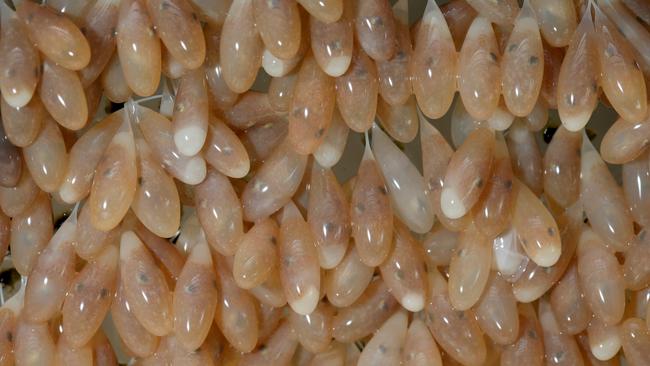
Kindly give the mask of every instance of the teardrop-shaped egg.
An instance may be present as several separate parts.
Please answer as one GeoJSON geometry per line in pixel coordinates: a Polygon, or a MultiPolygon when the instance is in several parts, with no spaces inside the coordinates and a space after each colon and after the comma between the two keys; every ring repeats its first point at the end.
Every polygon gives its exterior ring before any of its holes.
{"type": "Polygon", "coordinates": [[[354,49],[350,66],[345,73],[336,79],[336,101],[338,109],[346,123],[351,129],[357,132],[364,132],[370,128],[374,119],[377,107],[378,84],[377,71],[375,64],[361,49],[354,49]]]}
{"type": "Polygon", "coordinates": [[[189,351],[193,351],[199,348],[207,336],[215,313],[217,301],[217,292],[216,277],[209,248],[204,242],[195,246],[190,253],[180,274],[173,295],[174,335],[184,348],[189,351]]]}
{"type": "Polygon", "coordinates": [[[138,159],[138,174],[135,194],[131,206],[135,214],[146,227],[158,236],[165,238],[173,236],[178,230],[180,223],[180,201],[177,189],[172,179],[153,156],[150,148],[144,139],[138,138],[136,142],[136,148],[138,159]]]}
{"type": "Polygon", "coordinates": [[[477,303],[487,284],[490,275],[490,271],[492,248],[490,240],[475,227],[471,226],[461,232],[458,239],[458,245],[449,265],[449,274],[448,289],[450,302],[455,309],[463,311],[468,309],[477,303]]]}
{"type": "Polygon", "coordinates": [[[394,239],[394,248],[387,258],[379,267],[381,275],[392,294],[403,307],[412,312],[416,312],[422,310],[425,304],[426,288],[425,269],[423,259],[419,256],[417,243],[405,225],[398,221],[395,224],[394,239]]]}
{"type": "Polygon", "coordinates": [[[591,311],[587,304],[579,284],[577,264],[572,263],[558,283],[551,292],[550,303],[558,328],[563,332],[573,335],[580,333],[586,329],[591,318],[591,311]]]}
{"type": "Polygon", "coordinates": [[[560,0],[545,1],[535,0],[531,0],[530,4],[536,13],[541,33],[546,41],[553,47],[560,47],[567,46],[570,42],[572,36],[576,28],[576,10],[574,4],[568,1],[560,0]]]}
{"type": "Polygon", "coordinates": [[[582,135],[580,132],[572,132],[568,130],[563,126],[559,126],[545,152],[543,161],[544,165],[543,188],[545,196],[552,208],[555,205],[565,209],[578,200],[580,192],[580,170],[582,135]]]}
{"type": "Polygon", "coordinates": [[[470,115],[478,120],[487,120],[494,112],[498,104],[501,91],[501,69],[499,64],[500,54],[496,38],[491,25],[487,19],[482,17],[476,17],[468,31],[464,42],[459,54],[458,75],[458,88],[465,107],[470,115]]]}
{"type": "Polygon", "coordinates": [[[318,251],[319,263],[322,268],[327,269],[334,268],[342,259],[345,254],[350,236],[350,228],[349,205],[338,181],[331,169],[326,169],[315,163],[312,168],[309,195],[309,206],[307,219],[315,238],[318,251]]]}
{"type": "Polygon", "coordinates": [[[470,133],[468,137],[459,148],[451,157],[444,178],[443,186],[440,197],[441,212],[448,218],[455,219],[462,217],[471,210],[478,200],[488,181],[492,167],[495,141],[494,134],[490,129],[481,127],[470,133]]]}
{"type": "Polygon", "coordinates": [[[439,131],[428,122],[422,114],[418,111],[421,129],[420,130],[420,142],[422,150],[422,156],[423,174],[427,191],[436,216],[442,225],[448,229],[454,231],[459,231],[468,224],[469,214],[456,219],[450,219],[443,213],[440,201],[442,189],[444,185],[444,180],[449,161],[454,152],[452,148],[439,131]]]}
{"type": "Polygon", "coordinates": [[[408,27],[395,17],[396,37],[396,48],[393,57],[385,61],[377,61],[377,68],[379,83],[379,92],[382,97],[388,104],[397,106],[405,103],[412,94],[412,85],[408,67],[413,50],[411,39],[408,27]]]}
{"type": "Polygon", "coordinates": [[[607,325],[614,325],[620,322],[623,316],[625,305],[625,290],[623,275],[616,258],[605,246],[602,240],[590,228],[585,228],[580,237],[577,252],[577,263],[578,277],[587,302],[594,315],[607,325]]]}
{"type": "Polygon", "coordinates": [[[446,281],[436,269],[432,269],[427,275],[428,279],[428,301],[423,314],[425,323],[440,346],[451,358],[466,365],[481,365],[485,361],[487,352],[483,335],[474,316],[466,311],[458,311],[453,308],[448,298],[446,281]]]}
{"type": "Polygon", "coordinates": [[[294,56],[297,52],[300,45],[301,27],[306,25],[301,25],[299,10],[295,0],[285,0],[274,2],[269,2],[262,0],[253,0],[253,6],[256,22],[256,26],[267,50],[277,57],[284,59],[288,59],[294,56]]]}
{"type": "Polygon", "coordinates": [[[67,16],[61,16],[53,9],[45,5],[40,5],[34,2],[24,1],[16,8],[16,14],[24,23],[27,34],[34,45],[50,60],[70,70],[80,70],[89,63],[91,54],[90,46],[84,35],[76,25],[67,16]]]}
{"type": "Polygon", "coordinates": [[[65,142],[60,128],[52,118],[48,117],[43,121],[43,127],[36,139],[31,145],[23,148],[23,154],[27,168],[37,186],[47,192],[53,192],[57,190],[62,183],[68,162],[68,154],[66,150],[65,142]]]}
{"type": "Polygon", "coordinates": [[[642,72],[633,54],[631,47],[626,39],[621,35],[616,27],[596,5],[594,23],[596,31],[597,57],[601,72],[599,80],[600,85],[612,106],[623,119],[632,122],[642,121],[648,113],[647,92],[642,72]]]}
{"type": "Polygon", "coordinates": [[[104,0],[97,1],[89,7],[84,16],[83,25],[83,33],[86,37],[90,47],[90,60],[87,66],[80,70],[80,78],[84,86],[88,86],[94,82],[108,63],[115,50],[116,40],[116,29],[120,2],[116,0],[104,0]]]}
{"type": "Polygon", "coordinates": [[[120,6],[117,25],[117,52],[119,56],[125,79],[132,90],[138,95],[145,96],[153,94],[158,87],[161,71],[161,44],[147,11],[143,0],[126,0],[120,2],[120,6]]]}
{"type": "Polygon", "coordinates": [[[74,275],[75,255],[73,244],[75,238],[77,219],[75,210],[70,217],[64,222],[38,257],[33,268],[26,286],[23,313],[26,320],[34,323],[46,322],[59,312],[63,303],[66,293],[74,275]]]}
{"type": "Polygon", "coordinates": [[[512,216],[512,224],[516,231],[520,242],[527,255],[537,264],[543,267],[548,267],[557,263],[562,252],[562,243],[558,226],[553,216],[543,204],[541,200],[525,185],[516,179],[514,186],[516,194],[512,216]]]}
{"type": "Polygon", "coordinates": [[[393,233],[393,214],[392,207],[383,176],[368,144],[366,144],[365,150],[353,189],[350,202],[350,213],[352,236],[361,261],[366,265],[374,267],[382,263],[387,257],[391,249],[393,233]]]}
{"type": "Polygon", "coordinates": [[[206,140],[208,125],[209,114],[208,97],[205,81],[204,69],[199,68],[189,72],[180,78],[178,89],[175,100],[174,113],[172,120],[174,128],[174,141],[177,148],[180,153],[187,156],[192,156],[197,154],[203,146],[206,140]]]}
{"type": "Polygon", "coordinates": [[[278,258],[277,249],[279,229],[276,223],[272,219],[268,218],[256,223],[241,239],[234,257],[233,268],[233,276],[238,286],[244,289],[250,289],[259,285],[268,279],[271,273],[278,264],[278,258]]]}
{"type": "Polygon", "coordinates": [[[629,122],[619,117],[609,128],[603,137],[601,142],[600,151],[602,159],[611,164],[624,164],[633,160],[639,156],[644,151],[645,151],[650,140],[650,124],[646,123],[650,121],[650,117],[638,122],[629,122]]]}
{"type": "Polygon", "coordinates": [[[162,336],[171,332],[173,325],[172,302],[172,296],[163,273],[154,261],[154,259],[134,232],[128,230],[122,234],[120,242],[120,280],[124,290],[124,296],[132,307],[134,315],[147,331],[158,336],[162,336]]]}
{"type": "Polygon", "coordinates": [[[241,206],[234,190],[228,178],[217,172],[211,170],[204,181],[196,187],[196,201],[197,213],[205,232],[208,242],[219,252],[230,256],[236,252],[238,242],[243,234],[242,211],[241,206]]]}
{"type": "Polygon", "coordinates": [[[598,84],[599,68],[596,50],[596,38],[590,10],[583,17],[573,35],[561,65],[557,85],[557,106],[560,118],[564,127],[571,131],[577,131],[585,126],[589,120],[596,106],[598,98],[598,84]]]}
{"type": "Polygon", "coordinates": [[[104,231],[112,229],[118,225],[127,212],[135,196],[137,179],[136,151],[135,144],[129,118],[124,110],[122,124],[107,147],[96,169],[97,173],[94,178],[89,197],[88,204],[91,211],[91,219],[93,226],[104,231]]]}
{"type": "Polygon", "coordinates": [[[508,39],[507,46],[503,53],[502,64],[502,80],[504,100],[509,110],[516,116],[522,117],[527,115],[532,111],[540,93],[544,68],[544,58],[542,42],[535,14],[528,1],[525,1],[514,24],[514,28],[508,39]]]}
{"type": "Polygon", "coordinates": [[[24,147],[28,146],[34,142],[38,135],[42,126],[42,122],[46,115],[45,109],[39,97],[36,95],[31,98],[30,102],[24,106],[17,108],[10,106],[3,98],[0,102],[3,126],[8,139],[15,145],[20,147],[24,147]]]}
{"type": "Polygon", "coordinates": [[[580,194],[584,210],[591,226],[599,237],[604,241],[606,246],[618,251],[625,249],[634,238],[632,217],[626,204],[623,192],[604,162],[589,140],[584,135],[581,153],[580,194]]]}
{"type": "Polygon", "coordinates": [[[650,218],[648,215],[650,208],[650,202],[648,198],[648,190],[650,186],[650,163],[647,150],[634,160],[623,165],[622,170],[623,192],[630,209],[632,216],[637,223],[646,228],[650,223],[650,218]]]}
{"type": "Polygon", "coordinates": [[[335,106],[334,80],[322,71],[313,57],[309,53],[303,61],[301,65],[289,109],[288,122],[289,120],[288,138],[295,150],[301,154],[313,153],[318,147],[324,138],[324,134],[331,122],[335,106]]]}
{"type": "Polygon", "coordinates": [[[118,335],[126,348],[135,356],[144,358],[152,354],[158,346],[159,338],[148,332],[139,322],[133,313],[133,309],[131,305],[124,295],[123,285],[119,284],[115,297],[112,302],[111,309],[111,318],[116,329],[118,335]]]}
{"type": "Polygon", "coordinates": [[[14,108],[20,108],[25,106],[29,103],[33,96],[40,77],[40,59],[39,54],[27,36],[25,27],[21,21],[7,5],[3,5],[2,27],[2,31],[0,35],[0,89],[4,101],[14,108]]]}
{"type": "Polygon", "coordinates": [[[250,170],[250,159],[245,147],[238,136],[223,122],[219,118],[212,117],[208,126],[208,132],[202,154],[206,162],[223,174],[232,178],[242,178],[248,174],[250,170]]]}
{"type": "Polygon", "coordinates": [[[156,28],[156,34],[159,35],[166,48],[174,58],[185,68],[191,70],[198,68],[204,62],[205,56],[205,41],[200,22],[190,3],[185,0],[146,0],[147,9],[152,21],[156,28]]]}
{"type": "Polygon", "coordinates": [[[513,285],[513,292],[518,301],[528,303],[537,299],[545,293],[559,280],[569,264],[574,254],[579,240],[580,230],[583,221],[582,212],[580,207],[575,207],[564,212],[558,219],[562,245],[560,257],[553,266],[547,267],[540,266],[532,260],[527,263],[526,267],[513,285]]]}
{"type": "Polygon", "coordinates": [[[254,348],[258,340],[258,319],[254,300],[248,292],[238,287],[232,276],[232,270],[225,258],[217,255],[216,265],[218,292],[217,308],[214,320],[221,331],[230,344],[240,352],[251,352],[254,348]]]}
{"type": "Polygon", "coordinates": [[[11,238],[10,245],[13,265],[18,272],[24,276],[29,275],[37,262],[41,251],[51,239],[53,233],[52,212],[50,199],[47,194],[40,192],[28,207],[20,214],[12,218],[11,225],[11,238]]]}
{"type": "MultiPolygon", "coordinates": [[[[207,25],[204,30],[206,41],[206,58],[205,62],[206,80],[210,99],[210,103],[222,109],[232,106],[236,101],[239,94],[234,92],[229,88],[224,79],[223,71],[221,67],[220,42],[221,32],[221,25],[207,25]]],[[[231,5],[228,1],[228,7],[231,5]]],[[[211,6],[215,4],[210,3],[211,6]]]]}
{"type": "Polygon", "coordinates": [[[481,329],[496,343],[502,345],[507,345],[513,343],[517,338],[519,331],[519,317],[517,311],[517,301],[513,295],[511,287],[499,273],[492,272],[489,277],[485,290],[475,308],[478,323],[481,329]]]}
{"type": "Polygon", "coordinates": [[[294,151],[287,140],[277,147],[255,173],[251,180],[247,183],[241,195],[241,200],[245,220],[253,222],[268,216],[278,210],[289,201],[298,188],[306,168],[307,157],[294,151]]]}
{"type": "Polygon", "coordinates": [[[327,272],[325,279],[325,290],[329,302],[333,305],[339,308],[349,306],[359,298],[368,286],[372,279],[374,268],[366,265],[362,262],[357,249],[352,245],[348,250],[347,254],[337,266],[327,272]]]}
{"type": "Polygon", "coordinates": [[[389,1],[385,0],[359,0],[355,5],[355,29],[356,37],[365,53],[373,59],[379,61],[385,61],[391,59],[395,52],[397,42],[395,22],[392,13],[389,1]]]}
{"type": "Polygon", "coordinates": [[[230,8],[224,23],[220,40],[220,51],[222,74],[226,83],[231,90],[237,93],[243,93],[252,86],[262,60],[263,45],[255,27],[253,0],[234,0],[230,8]]]}
{"type": "Polygon", "coordinates": [[[43,71],[39,88],[39,95],[43,104],[54,120],[67,129],[75,130],[79,130],[86,124],[88,116],[88,111],[85,93],[79,77],[74,71],[68,70],[46,59],[43,64],[43,71]]]}
{"type": "Polygon", "coordinates": [[[320,165],[327,168],[331,168],[339,162],[345,150],[350,130],[337,109],[335,109],[332,118],[330,125],[325,132],[322,142],[313,154],[315,159],[318,163],[320,165]]]}
{"type": "Polygon", "coordinates": [[[68,343],[74,347],[81,347],[89,341],[99,328],[109,310],[115,289],[118,269],[119,252],[117,247],[110,245],[94,260],[88,262],[73,280],[68,290],[62,309],[64,330],[63,335],[68,343]]]}
{"type": "Polygon", "coordinates": [[[320,298],[320,269],[318,263],[318,254],[315,238],[309,226],[304,220],[298,208],[290,201],[283,209],[280,229],[278,253],[280,260],[280,276],[285,295],[289,304],[294,311],[300,314],[309,314],[315,309],[320,298]]]}
{"type": "Polygon", "coordinates": [[[320,19],[312,14],[309,21],[310,31],[311,50],[318,64],[325,73],[333,77],[337,77],[343,75],[350,65],[353,51],[353,31],[354,4],[351,2],[343,2],[339,0],[332,1],[342,3],[341,10],[342,13],[336,21],[324,21],[320,19]]]}
{"type": "Polygon", "coordinates": [[[506,142],[501,135],[497,135],[494,151],[494,160],[491,176],[482,194],[473,211],[474,222],[479,231],[489,238],[497,235],[506,230],[510,223],[511,214],[515,197],[513,190],[513,171],[506,142]]]}
{"type": "Polygon", "coordinates": [[[122,123],[124,116],[123,112],[118,111],[109,115],[88,129],[75,143],[70,150],[69,155],[69,161],[63,182],[59,188],[59,195],[64,202],[70,203],[74,203],[78,202],[90,193],[91,188],[96,169],[112,139],[122,123]]]}
{"type": "Polygon", "coordinates": [[[436,119],[442,117],[447,111],[451,105],[456,87],[457,55],[451,35],[445,19],[435,1],[428,0],[419,28],[415,37],[415,45],[409,68],[412,80],[413,91],[423,114],[430,118],[436,119]]]}
{"type": "Polygon", "coordinates": [[[424,233],[430,230],[434,221],[434,212],[422,176],[410,160],[390,139],[376,124],[373,129],[372,149],[387,185],[392,204],[397,214],[410,229],[417,233],[424,233]]]}

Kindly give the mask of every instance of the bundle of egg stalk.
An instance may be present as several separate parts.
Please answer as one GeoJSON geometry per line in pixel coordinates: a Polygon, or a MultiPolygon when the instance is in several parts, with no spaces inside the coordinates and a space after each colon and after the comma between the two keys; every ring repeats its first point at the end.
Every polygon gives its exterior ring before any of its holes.
{"type": "Polygon", "coordinates": [[[650,121],[646,85],[650,72],[650,4],[644,0],[524,0],[454,0],[441,7],[429,0],[419,21],[409,29],[405,1],[392,5],[386,0],[53,0],[43,4],[18,0],[2,6],[0,49],[1,132],[0,157],[0,252],[17,281],[5,283],[0,298],[0,365],[115,365],[118,359],[140,365],[442,365],[590,365],[650,365],[650,219],[650,121]],[[620,116],[603,137],[599,153],[585,132],[599,100],[620,116]],[[544,153],[537,140],[555,109],[561,124],[545,130],[550,142],[544,153]],[[272,77],[267,91],[251,91],[261,67],[272,77]],[[458,91],[451,117],[451,145],[439,131],[458,91]],[[339,181],[333,170],[359,163],[348,181],[339,181]],[[53,206],[68,212],[61,225],[53,223],[53,206]],[[398,146],[413,141],[419,156],[409,156],[398,146]],[[346,149],[346,143],[365,139],[365,151],[346,149]],[[622,186],[606,164],[622,165],[622,186]]]}

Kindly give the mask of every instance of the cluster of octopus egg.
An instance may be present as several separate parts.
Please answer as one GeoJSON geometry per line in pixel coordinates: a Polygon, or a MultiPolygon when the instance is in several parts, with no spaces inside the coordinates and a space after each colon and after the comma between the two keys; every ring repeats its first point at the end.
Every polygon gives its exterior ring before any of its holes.
{"type": "Polygon", "coordinates": [[[453,0],[440,7],[432,0],[409,29],[407,1],[363,0],[49,0],[45,4],[18,0],[1,5],[0,58],[0,248],[2,268],[19,280],[6,282],[0,297],[0,365],[115,365],[119,360],[139,365],[615,365],[650,366],[650,239],[645,229],[650,223],[650,119],[646,83],[650,78],[650,3],[644,0],[524,0],[453,0]],[[619,116],[603,136],[599,152],[591,142],[588,123],[599,101],[619,116]],[[445,114],[451,114],[451,145],[442,133],[445,114]],[[607,164],[622,165],[619,180],[607,164]],[[348,171],[350,178],[340,182],[335,172],[348,171]],[[350,148],[362,138],[366,148],[350,148]],[[549,112],[560,124],[549,126],[549,112]],[[539,139],[543,129],[548,147],[539,139]]]}

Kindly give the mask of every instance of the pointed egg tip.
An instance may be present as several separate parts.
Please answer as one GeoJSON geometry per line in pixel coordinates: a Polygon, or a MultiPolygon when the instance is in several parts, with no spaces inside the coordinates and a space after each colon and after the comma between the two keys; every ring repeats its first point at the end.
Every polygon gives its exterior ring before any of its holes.
{"type": "Polygon", "coordinates": [[[13,94],[8,93],[1,95],[9,105],[16,109],[21,108],[28,104],[32,98],[34,93],[27,90],[22,90],[17,93],[13,94]]]}
{"type": "Polygon", "coordinates": [[[61,185],[59,189],[59,196],[63,202],[67,203],[68,204],[73,204],[78,202],[78,198],[73,188],[72,184],[70,184],[66,179],[61,185]]]}
{"type": "Polygon", "coordinates": [[[402,299],[401,303],[408,311],[413,312],[417,312],[421,311],[424,307],[425,300],[423,294],[413,293],[407,293],[402,299]]]}
{"type": "Polygon", "coordinates": [[[186,156],[193,156],[199,153],[205,143],[207,131],[197,126],[186,126],[177,130],[174,135],[174,139],[175,145],[180,153],[186,156]]]}
{"type": "Polygon", "coordinates": [[[440,199],[441,205],[441,209],[443,213],[447,218],[452,219],[457,219],[462,217],[467,213],[467,209],[461,201],[459,196],[455,189],[451,188],[443,188],[440,199]]]}
{"type": "Polygon", "coordinates": [[[535,263],[542,267],[550,267],[556,264],[559,259],[561,254],[561,250],[559,247],[552,245],[548,245],[543,247],[535,258],[530,257],[535,261],[535,263]]]}
{"type": "Polygon", "coordinates": [[[307,288],[302,296],[295,300],[290,302],[289,303],[292,309],[297,313],[303,315],[307,315],[312,313],[315,309],[318,303],[319,299],[319,292],[317,288],[312,287],[307,288]]]}
{"type": "Polygon", "coordinates": [[[593,345],[590,347],[593,355],[600,361],[606,361],[611,359],[619,350],[621,346],[620,339],[617,337],[609,337],[604,343],[600,345],[593,345]]]}
{"type": "Polygon", "coordinates": [[[584,112],[577,115],[569,116],[565,116],[559,115],[563,126],[569,131],[573,132],[577,132],[584,128],[588,122],[591,116],[591,112],[584,112]]]}
{"type": "Polygon", "coordinates": [[[331,269],[335,267],[340,263],[344,256],[347,248],[344,246],[337,245],[335,246],[324,246],[326,247],[319,246],[319,255],[322,269],[331,269]]]}
{"type": "Polygon", "coordinates": [[[202,182],[205,178],[207,173],[207,169],[205,161],[202,157],[196,155],[191,158],[183,168],[183,179],[180,180],[185,183],[191,185],[196,185],[202,182]]]}
{"type": "Polygon", "coordinates": [[[333,77],[338,77],[342,75],[346,72],[349,67],[351,63],[351,54],[349,55],[337,56],[330,58],[324,67],[325,73],[333,77]]]}

